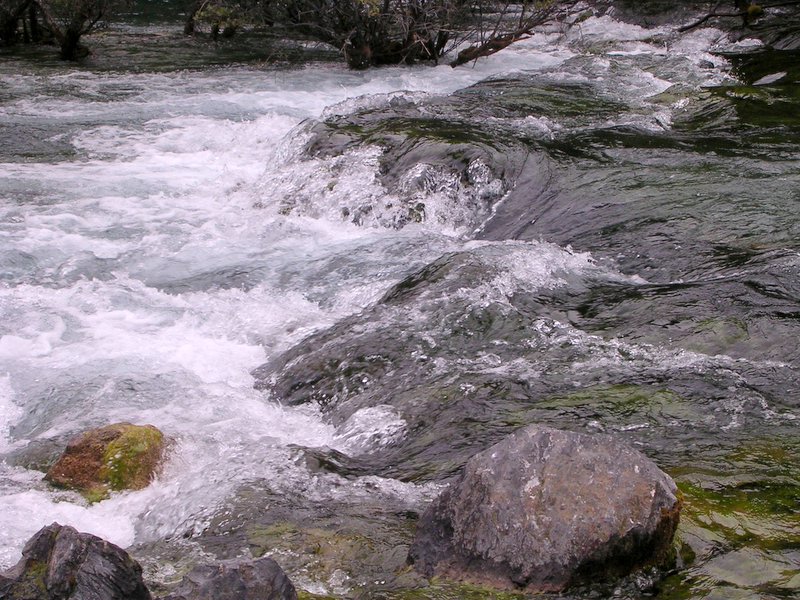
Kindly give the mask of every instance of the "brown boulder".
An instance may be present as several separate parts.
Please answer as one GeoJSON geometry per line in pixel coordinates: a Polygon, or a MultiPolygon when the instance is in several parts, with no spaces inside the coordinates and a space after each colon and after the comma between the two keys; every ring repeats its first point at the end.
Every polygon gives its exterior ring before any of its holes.
{"type": "Polygon", "coordinates": [[[421,574],[503,588],[558,592],[572,585],[615,579],[643,567],[660,565],[672,556],[672,540],[678,521],[681,503],[674,482],[643,454],[607,436],[578,434],[534,425],[524,428],[469,460],[460,479],[443,492],[422,516],[408,559],[421,574]]]}
{"type": "Polygon", "coordinates": [[[92,502],[106,498],[111,491],[143,489],[152,481],[163,458],[166,442],[162,433],[152,425],[139,426],[128,423],[119,423],[87,431],[71,440],[61,456],[45,475],[46,480],[56,486],[77,490],[92,502]]]}

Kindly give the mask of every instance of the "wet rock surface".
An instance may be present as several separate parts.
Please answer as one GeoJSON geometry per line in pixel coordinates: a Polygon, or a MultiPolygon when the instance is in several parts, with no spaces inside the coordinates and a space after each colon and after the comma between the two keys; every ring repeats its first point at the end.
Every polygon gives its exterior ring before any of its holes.
{"type": "MultiPolygon", "coordinates": [[[[794,163],[791,145],[797,125],[792,86],[723,86],[700,92],[673,88],[649,99],[648,111],[620,104],[615,86],[625,87],[628,80],[558,82],[548,72],[481,82],[429,107],[427,100],[335,118],[317,128],[309,149],[321,156],[375,142],[386,147],[381,175],[393,186],[406,150],[431,151],[415,157],[457,172],[464,167],[447,155],[447,145],[467,141],[474,155],[512,185],[472,243],[459,252],[444,255],[397,283],[377,302],[302,341],[254,372],[268,400],[293,405],[316,403],[345,443],[335,451],[315,450],[304,453],[310,470],[355,478],[371,474],[415,482],[441,481],[456,476],[470,457],[530,422],[586,433],[607,432],[643,450],[679,481],[687,498],[684,544],[705,561],[715,556],[721,537],[731,549],[761,536],[761,521],[715,515],[726,529],[719,539],[703,516],[694,519],[695,478],[722,486],[721,498],[740,488],[739,472],[753,472],[753,460],[743,467],[729,460],[741,446],[762,438],[795,439],[794,422],[772,416],[797,412],[796,386],[797,332],[796,230],[789,193],[773,172],[794,163]],[[367,444],[350,444],[361,416],[380,409],[386,418],[367,444]],[[651,109],[665,107],[673,122],[653,120],[651,109]],[[491,148],[510,148],[514,154],[498,162],[491,148]]],[[[785,473],[768,472],[757,491],[736,491],[750,498],[781,487],[785,473]]],[[[662,75],[645,59],[629,58],[645,71],[671,80],[670,70],[692,70],[676,56],[662,75]]],[[[591,60],[578,56],[558,67],[565,72],[586,74],[597,67],[591,60]]],[[[747,67],[751,83],[774,71],[766,62],[747,67]]],[[[608,43],[585,36],[599,57],[606,57],[608,43]]],[[[344,571],[363,574],[363,560],[347,559],[344,571]]],[[[432,592],[421,597],[463,598],[468,595],[432,592]]],[[[302,547],[301,536],[285,536],[287,547],[302,547]]],[[[362,594],[379,599],[373,585],[362,594]]],[[[796,474],[786,489],[796,490],[796,474]]]]}
{"type": "Polygon", "coordinates": [[[294,587],[277,562],[270,558],[264,557],[253,561],[234,560],[195,567],[182,581],[174,591],[161,600],[297,600],[297,595],[294,587]]]}
{"type": "Polygon", "coordinates": [[[166,442],[162,433],[152,425],[139,426],[128,423],[119,423],[87,431],[71,440],[61,456],[47,472],[45,479],[55,486],[77,490],[91,501],[103,500],[112,491],[143,489],[153,478],[162,461],[166,442]]]}
{"type": "Polygon", "coordinates": [[[681,505],[674,482],[645,456],[607,436],[589,436],[533,425],[521,430],[472,458],[467,464],[462,477],[438,497],[422,517],[408,557],[416,569],[427,576],[538,591],[558,591],[569,586],[623,576],[640,567],[660,564],[670,557],[672,540],[678,522],[681,505]]]}
{"type": "Polygon", "coordinates": [[[143,581],[141,566],[117,546],[90,534],[80,533],[73,528],[55,523],[40,530],[25,546],[22,558],[16,566],[0,575],[0,597],[9,600],[150,600],[151,596],[143,581]]]}
{"type": "MultiPolygon", "coordinates": [[[[737,417],[738,408],[725,402],[725,390],[741,385],[738,373],[765,386],[770,371],[769,387],[759,387],[759,392],[780,395],[780,385],[790,385],[791,372],[779,372],[745,361],[733,364],[684,353],[681,346],[694,351],[760,353],[775,328],[749,332],[736,304],[730,318],[719,315],[720,303],[704,297],[700,286],[658,287],[626,278],[578,253],[567,252],[548,244],[505,243],[447,255],[397,284],[374,306],[306,339],[255,371],[257,386],[284,404],[316,403],[345,439],[350,440],[360,417],[369,411],[384,410],[383,427],[369,444],[349,447],[345,457],[320,462],[322,468],[342,473],[387,475],[413,481],[438,480],[455,474],[470,457],[523,425],[535,422],[578,431],[619,431],[621,437],[659,455],[665,467],[678,467],[691,459],[686,449],[713,437],[718,447],[737,447],[737,432],[727,426],[737,417]],[[686,320],[679,333],[671,329],[673,349],[655,349],[647,344],[663,344],[664,327],[653,317],[666,311],[675,319],[686,320]],[[671,313],[664,303],[691,298],[691,312],[671,313]]],[[[762,411],[757,394],[743,394],[745,414],[756,415],[762,411]]]]}

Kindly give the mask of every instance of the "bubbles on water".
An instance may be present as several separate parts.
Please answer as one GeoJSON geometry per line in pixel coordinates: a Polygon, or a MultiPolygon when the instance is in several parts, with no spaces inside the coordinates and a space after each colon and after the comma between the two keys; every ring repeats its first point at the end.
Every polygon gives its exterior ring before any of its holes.
{"type": "Polygon", "coordinates": [[[55,492],[45,489],[41,482],[41,474],[18,468],[8,467],[4,462],[0,462],[0,492],[2,496],[3,510],[0,531],[0,569],[10,567],[19,560],[24,543],[40,528],[54,522],[72,526],[81,531],[94,534],[123,547],[129,546],[134,540],[134,516],[122,509],[118,502],[113,499],[89,507],[76,495],[71,493],[55,492]]]}
{"type": "Polygon", "coordinates": [[[599,17],[593,17],[586,19],[569,30],[568,40],[580,45],[586,45],[594,43],[618,43],[628,41],[643,41],[650,40],[657,36],[669,32],[668,28],[647,28],[615,20],[610,16],[606,15],[599,17]]]}
{"type": "Polygon", "coordinates": [[[22,415],[22,409],[14,403],[14,392],[10,383],[10,375],[0,376],[0,454],[6,452],[13,447],[13,443],[9,438],[9,430],[17,421],[22,415]]]}
{"type": "Polygon", "coordinates": [[[372,110],[386,107],[393,108],[418,103],[432,97],[429,92],[409,91],[402,90],[385,93],[374,93],[350,98],[324,108],[320,117],[323,121],[332,117],[351,114],[357,111],[372,110]]]}
{"type": "Polygon", "coordinates": [[[388,189],[381,178],[385,149],[374,145],[363,145],[334,156],[292,156],[279,170],[266,173],[258,189],[258,206],[275,210],[281,214],[294,217],[306,217],[353,224],[358,226],[397,229],[417,224],[446,235],[461,236],[472,232],[490,213],[492,204],[505,192],[505,184],[494,176],[486,164],[476,159],[469,163],[463,173],[451,168],[419,162],[400,175],[395,189],[388,189]]]}

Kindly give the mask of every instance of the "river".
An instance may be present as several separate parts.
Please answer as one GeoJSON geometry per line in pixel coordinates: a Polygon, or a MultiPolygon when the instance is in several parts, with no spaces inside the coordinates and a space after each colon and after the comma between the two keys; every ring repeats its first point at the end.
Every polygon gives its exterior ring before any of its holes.
{"type": "Polygon", "coordinates": [[[612,434],[638,447],[675,478],[685,497],[677,568],[657,585],[633,579],[612,590],[580,589],[569,597],[789,598],[800,589],[800,393],[797,382],[800,300],[800,97],[796,70],[782,68],[783,55],[753,63],[755,42],[733,42],[713,27],[677,35],[668,27],[648,29],[597,16],[568,31],[539,34],[469,67],[409,67],[350,72],[326,49],[299,45],[259,46],[257,37],[219,47],[182,38],[172,25],[119,25],[90,38],[94,53],[83,65],[60,64],[44,49],[4,55],[0,65],[0,555],[0,568],[14,565],[27,538],[54,520],[121,544],[141,562],[155,590],[176,580],[193,563],[213,557],[271,554],[305,592],[339,598],[493,598],[490,592],[426,584],[402,569],[416,517],[469,456],[527,422],[612,434]],[[120,421],[155,424],[173,440],[168,463],[152,486],[89,505],[73,493],[50,489],[36,468],[82,429],[120,421]]]}

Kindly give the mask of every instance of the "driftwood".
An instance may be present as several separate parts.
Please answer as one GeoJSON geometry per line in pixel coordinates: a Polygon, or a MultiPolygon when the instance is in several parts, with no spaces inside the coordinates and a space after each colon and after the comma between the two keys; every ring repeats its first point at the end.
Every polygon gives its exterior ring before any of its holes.
{"type": "Polygon", "coordinates": [[[576,14],[575,8],[579,3],[574,0],[549,0],[538,5],[529,13],[524,5],[516,24],[512,24],[509,31],[508,23],[503,20],[503,16],[511,9],[511,3],[506,3],[503,9],[499,12],[500,16],[497,20],[491,33],[481,31],[480,42],[460,51],[455,59],[450,63],[450,67],[456,67],[473,61],[479,58],[489,56],[505,48],[518,41],[529,38],[535,28],[550,22],[559,21],[566,23],[567,18],[571,15],[576,14]]]}
{"type": "Polygon", "coordinates": [[[690,24],[679,27],[676,31],[681,33],[689,31],[702,25],[713,18],[741,18],[743,26],[747,26],[755,19],[763,15],[767,10],[785,6],[791,6],[800,4],[800,0],[788,0],[781,2],[766,4],[758,4],[754,2],[749,2],[745,0],[735,0],[735,6],[738,10],[735,12],[718,12],[722,2],[718,2],[711,11],[690,24]]]}
{"type": "Polygon", "coordinates": [[[456,67],[473,61],[479,58],[489,56],[507,47],[517,41],[524,39],[530,35],[530,29],[492,37],[481,43],[469,47],[459,52],[456,59],[450,63],[450,67],[456,67]]]}

